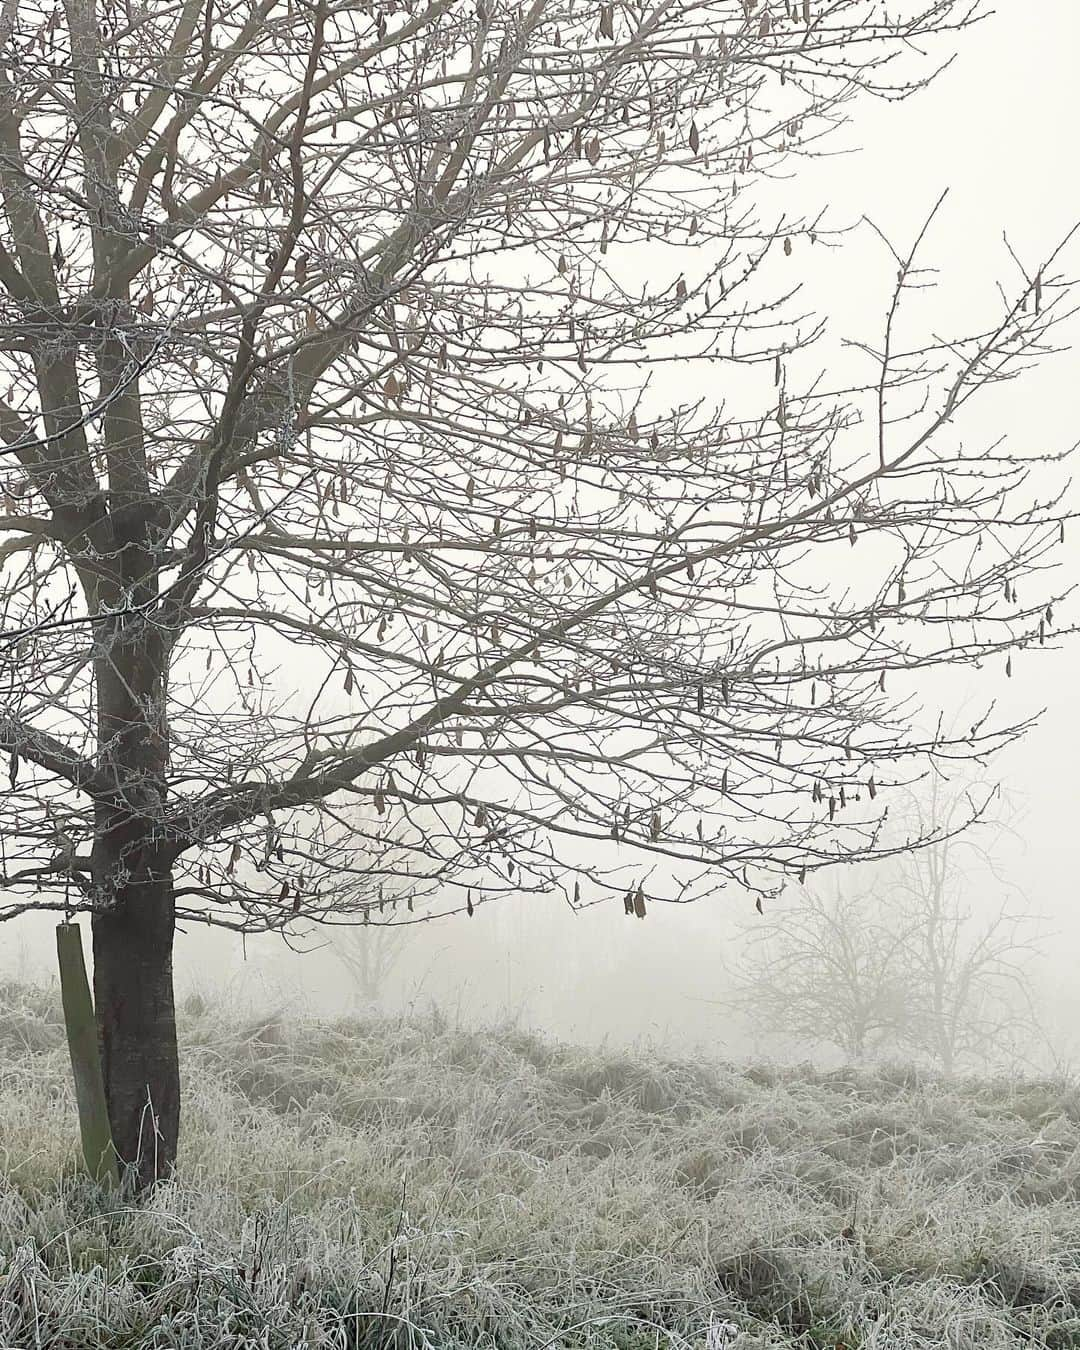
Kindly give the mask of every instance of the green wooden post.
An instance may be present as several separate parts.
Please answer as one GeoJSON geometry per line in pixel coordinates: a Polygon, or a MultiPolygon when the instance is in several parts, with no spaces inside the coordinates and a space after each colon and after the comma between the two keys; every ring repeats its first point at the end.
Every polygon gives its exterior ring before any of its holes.
{"type": "Polygon", "coordinates": [[[63,1009],[74,1080],[84,1159],[90,1175],[99,1182],[118,1182],[116,1158],[110,1130],[99,1051],[97,1029],[85,965],[80,926],[74,922],[57,925],[57,948],[63,1009]]]}

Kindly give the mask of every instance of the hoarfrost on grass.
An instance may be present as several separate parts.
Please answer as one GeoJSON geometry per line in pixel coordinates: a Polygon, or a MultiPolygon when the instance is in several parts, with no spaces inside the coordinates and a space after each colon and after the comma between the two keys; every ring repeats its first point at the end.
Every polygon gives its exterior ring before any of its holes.
{"type": "Polygon", "coordinates": [[[679,1061],[642,1049],[614,1053],[549,1043],[515,1029],[469,1030],[440,1017],[307,1022],[285,1011],[270,1019],[192,1003],[182,1018],[188,1108],[180,1177],[139,1208],[120,1206],[77,1175],[69,1064],[48,993],[0,989],[0,1345],[171,1347],[497,1347],[501,1350],[735,1350],[786,1346],[904,1350],[1080,1345],[1080,1091],[1067,1081],[945,1080],[904,1069],[837,1073],[679,1061]]]}

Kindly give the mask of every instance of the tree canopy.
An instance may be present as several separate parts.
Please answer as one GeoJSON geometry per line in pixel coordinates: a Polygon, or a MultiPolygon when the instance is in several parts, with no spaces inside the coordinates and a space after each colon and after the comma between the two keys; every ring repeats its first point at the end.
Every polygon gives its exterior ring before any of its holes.
{"type": "MultiPolygon", "coordinates": [[[[739,886],[759,895],[835,861],[879,854],[883,791],[936,756],[982,753],[1020,729],[983,721],[958,740],[913,732],[908,676],[946,664],[975,663],[1046,636],[1051,594],[1017,593],[1017,578],[1043,567],[1059,534],[1058,498],[1030,468],[1051,454],[964,446],[963,413],[974,396],[1049,350],[1068,295],[1053,259],[1002,287],[998,318],[978,331],[912,335],[906,301],[927,280],[917,250],[896,252],[892,306],[858,376],[814,366],[821,323],[802,311],[798,287],[827,243],[825,223],[755,206],[755,189],[817,149],[860,92],[904,97],[934,73],[913,48],[947,44],[976,14],[955,0],[881,6],[868,0],[608,0],[233,0],[63,0],[0,10],[0,563],[2,577],[0,740],[11,766],[0,818],[4,918],[34,907],[94,913],[98,1004],[134,1009],[113,987],[137,949],[167,1029],[173,915],[252,931],[338,914],[416,919],[496,897],[560,886],[574,904],[622,895],[629,912],[739,886]]],[[[106,1066],[142,1052],[134,1014],[128,1041],[105,1040],[106,1066]]]]}

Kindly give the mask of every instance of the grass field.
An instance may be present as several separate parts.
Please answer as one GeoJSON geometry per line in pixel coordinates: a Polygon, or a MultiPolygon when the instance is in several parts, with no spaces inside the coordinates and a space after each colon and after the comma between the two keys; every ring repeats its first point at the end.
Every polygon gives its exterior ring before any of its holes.
{"type": "Polygon", "coordinates": [[[34,1347],[496,1347],[646,1350],[782,1347],[1080,1347],[1080,1089],[1064,1082],[971,1081],[953,1085],[910,1070],[849,1073],[730,1066],[559,1045],[516,1030],[468,1031],[438,1018],[301,1023],[188,1002],[181,1021],[187,1097],[181,1177],[141,1208],[124,1208],[77,1176],[76,1129],[56,991],[0,986],[0,1346],[34,1347]]]}

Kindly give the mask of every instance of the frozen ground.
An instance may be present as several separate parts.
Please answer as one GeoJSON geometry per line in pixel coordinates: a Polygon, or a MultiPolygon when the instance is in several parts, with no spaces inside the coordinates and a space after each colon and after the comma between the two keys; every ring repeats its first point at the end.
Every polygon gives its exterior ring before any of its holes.
{"type": "Polygon", "coordinates": [[[74,1112],[56,992],[11,985],[0,988],[0,1346],[59,1347],[488,1347],[492,1350],[782,1346],[829,1347],[1080,1347],[1080,1090],[1067,1082],[987,1080],[950,1084],[906,1069],[853,1074],[732,1066],[558,1045],[512,1029],[475,1031],[441,1020],[245,1021],[237,1010],[188,1002],[181,1025],[187,1096],[181,1178],[141,1209],[119,1208],[74,1173],[74,1112]]]}

